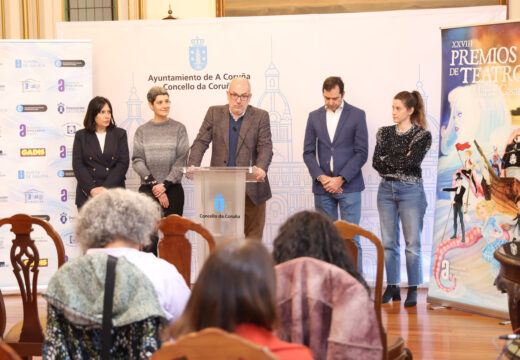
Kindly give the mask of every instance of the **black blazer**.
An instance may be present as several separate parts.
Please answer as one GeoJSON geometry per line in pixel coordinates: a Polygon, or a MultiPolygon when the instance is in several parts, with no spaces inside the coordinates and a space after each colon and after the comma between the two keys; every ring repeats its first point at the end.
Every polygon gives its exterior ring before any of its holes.
{"type": "Polygon", "coordinates": [[[115,127],[111,129],[107,129],[104,150],[105,151],[101,152],[100,144],[95,133],[82,129],[76,132],[73,145],[73,169],[77,180],[76,201],[75,201],[79,209],[90,196],[90,192],[93,188],[101,186],[108,188],[121,187],[125,187],[125,176],[129,166],[129,151],[126,130],[115,127]]]}

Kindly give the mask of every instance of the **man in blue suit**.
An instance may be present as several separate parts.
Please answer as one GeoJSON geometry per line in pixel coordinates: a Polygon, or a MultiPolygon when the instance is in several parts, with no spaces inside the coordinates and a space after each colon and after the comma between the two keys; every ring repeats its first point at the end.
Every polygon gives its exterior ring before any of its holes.
{"type": "MultiPolygon", "coordinates": [[[[340,77],[328,77],[323,84],[323,93],[325,105],[309,114],[305,134],[303,158],[313,180],[313,190],[316,209],[325,213],[335,222],[338,218],[338,206],[341,219],[355,224],[359,224],[361,212],[361,191],[365,189],[361,169],[367,160],[368,152],[368,137],[365,112],[349,104],[343,100],[344,94],[344,83],[340,77]]],[[[358,268],[362,274],[362,254],[359,239],[354,239],[358,247],[358,268]]]]}

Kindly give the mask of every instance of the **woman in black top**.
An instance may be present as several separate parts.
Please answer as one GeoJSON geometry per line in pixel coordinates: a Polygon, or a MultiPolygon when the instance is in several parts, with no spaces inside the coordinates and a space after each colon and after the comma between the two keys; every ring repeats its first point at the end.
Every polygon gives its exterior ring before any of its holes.
{"type": "Polygon", "coordinates": [[[400,240],[399,219],[401,221],[406,247],[405,251],[408,280],[408,293],[405,303],[406,307],[415,306],[417,301],[417,286],[422,283],[422,265],[420,240],[427,203],[423,186],[421,164],[426,154],[430,148],[432,139],[431,134],[426,128],[426,121],[422,96],[416,91],[410,92],[404,91],[397,94],[394,98],[392,108],[392,114],[395,125],[383,127],[378,130],[376,147],[373,158],[373,166],[378,172],[382,179],[378,189],[377,202],[380,221],[382,242],[385,249],[385,265],[387,277],[387,288],[383,296],[383,303],[400,300],[400,240]]]}

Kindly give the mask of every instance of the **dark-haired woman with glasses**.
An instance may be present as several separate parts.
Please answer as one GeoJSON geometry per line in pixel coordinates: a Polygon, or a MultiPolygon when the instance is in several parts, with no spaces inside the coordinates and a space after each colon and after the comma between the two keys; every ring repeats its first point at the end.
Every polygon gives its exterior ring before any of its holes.
{"type": "Polygon", "coordinates": [[[129,164],[129,151],[126,130],[116,127],[110,102],[106,97],[96,96],[89,103],[83,124],[85,128],[76,132],[73,144],[73,170],[77,180],[76,203],[78,209],[91,197],[95,196],[108,188],[125,187],[125,179],[129,164]]]}

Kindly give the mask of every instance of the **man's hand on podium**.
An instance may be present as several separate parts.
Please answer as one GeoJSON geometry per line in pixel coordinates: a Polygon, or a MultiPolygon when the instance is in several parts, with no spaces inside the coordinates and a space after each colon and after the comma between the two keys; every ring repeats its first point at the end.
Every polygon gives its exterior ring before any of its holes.
{"type": "Polygon", "coordinates": [[[193,173],[195,168],[194,165],[192,165],[188,167],[185,174],[186,178],[191,179],[189,180],[193,180],[193,173]]]}
{"type": "Polygon", "coordinates": [[[265,181],[266,173],[263,169],[256,166],[254,166],[253,169],[254,174],[256,174],[256,180],[260,182],[264,182],[265,181]]]}

